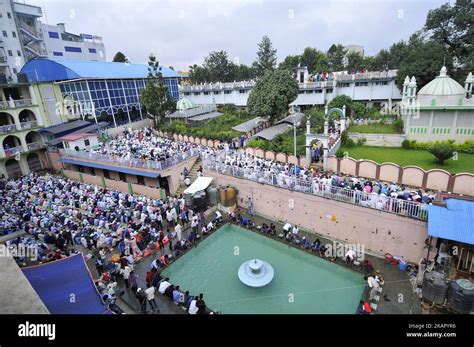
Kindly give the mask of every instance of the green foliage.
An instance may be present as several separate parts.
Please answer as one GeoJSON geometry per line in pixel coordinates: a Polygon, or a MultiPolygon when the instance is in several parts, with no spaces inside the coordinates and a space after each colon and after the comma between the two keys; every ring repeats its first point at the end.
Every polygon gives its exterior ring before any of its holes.
{"type": "Polygon", "coordinates": [[[248,147],[257,148],[264,149],[262,150],[267,150],[270,148],[269,143],[269,141],[262,139],[253,138],[249,140],[246,143],[248,147]]]}
{"type": "Polygon", "coordinates": [[[354,147],[356,145],[353,139],[352,138],[348,138],[345,143],[345,147],[350,148],[354,147]]]}
{"type": "Polygon", "coordinates": [[[342,109],[345,104],[346,107],[346,117],[347,117],[351,114],[353,106],[353,102],[351,98],[349,96],[342,94],[344,95],[339,95],[332,99],[328,106],[329,109],[334,108],[338,108],[342,109]]]}
{"type": "Polygon", "coordinates": [[[347,143],[348,137],[349,139],[347,130],[344,130],[341,134],[341,146],[345,146],[347,143]]]}
{"type": "Polygon", "coordinates": [[[402,119],[400,118],[398,118],[394,120],[392,124],[392,128],[393,128],[395,132],[399,133],[403,133],[404,131],[404,124],[402,119]]]}
{"type": "Polygon", "coordinates": [[[396,134],[396,132],[391,125],[386,125],[382,123],[370,123],[372,124],[365,125],[351,124],[348,130],[351,133],[357,133],[378,134],[396,134]]]}
{"type": "Polygon", "coordinates": [[[307,66],[309,74],[314,74],[323,72],[328,71],[329,67],[327,57],[324,53],[320,51],[315,48],[310,47],[306,47],[300,57],[300,62],[301,66],[307,66]]]}
{"type": "MultiPolygon", "coordinates": [[[[324,114],[324,110],[314,107],[304,111],[304,113],[306,117],[310,116],[311,128],[311,132],[314,133],[323,133],[324,129],[324,123],[325,119],[324,114]]],[[[302,122],[301,126],[305,129],[306,129],[306,127],[305,122],[302,122]]]]}
{"type": "Polygon", "coordinates": [[[438,164],[443,165],[446,160],[454,156],[454,152],[451,146],[435,146],[437,145],[430,147],[429,146],[428,150],[430,153],[434,155],[438,164]]]}
{"type": "Polygon", "coordinates": [[[278,68],[279,69],[291,71],[295,68],[300,64],[300,55],[288,55],[283,61],[279,63],[278,68]]]}
{"type": "Polygon", "coordinates": [[[359,102],[354,102],[352,106],[353,111],[356,116],[360,116],[364,114],[366,110],[365,105],[359,102]]]}
{"type": "Polygon", "coordinates": [[[327,55],[328,64],[331,71],[340,71],[344,69],[344,58],[347,51],[341,44],[333,44],[329,49],[327,55]]]}
{"type": "Polygon", "coordinates": [[[210,82],[218,82],[216,81],[225,82],[230,82],[234,81],[235,76],[236,68],[235,64],[230,60],[226,51],[220,50],[222,51],[214,51],[209,54],[204,60],[203,66],[208,72],[210,82]]]}
{"type": "Polygon", "coordinates": [[[277,50],[273,48],[271,41],[268,36],[264,36],[258,46],[257,57],[256,61],[254,62],[254,66],[257,76],[263,76],[266,72],[274,70],[276,66],[277,57],[276,54],[277,50]]]}
{"type": "Polygon", "coordinates": [[[164,84],[160,66],[155,56],[152,53],[149,57],[148,68],[149,73],[145,87],[141,90],[140,101],[146,108],[147,113],[153,118],[154,124],[156,126],[162,122],[167,113],[172,112],[176,109],[176,101],[171,97],[167,87],[164,84]]]}
{"type": "MultiPolygon", "coordinates": [[[[417,150],[427,150],[431,147],[448,147],[455,151],[470,154],[474,154],[474,140],[467,140],[462,143],[457,143],[453,140],[422,142],[418,142],[415,140],[404,140],[409,142],[409,146],[408,144],[404,145],[409,147],[406,148],[417,150]]],[[[403,147],[403,142],[402,145],[403,147]]]]}
{"type": "Polygon", "coordinates": [[[206,123],[202,123],[197,126],[192,127],[184,121],[178,120],[162,126],[160,128],[163,132],[180,134],[185,135],[213,140],[230,141],[234,138],[242,136],[242,133],[230,129],[234,126],[249,120],[254,117],[247,113],[234,111],[230,112],[226,111],[222,116],[212,119],[206,123]]]}
{"type": "Polygon", "coordinates": [[[272,124],[286,114],[289,104],[295,100],[298,95],[298,84],[291,76],[287,70],[275,70],[266,73],[266,74],[258,79],[249,96],[247,104],[250,113],[255,116],[266,117],[269,119],[272,124]]]}
{"type": "Polygon", "coordinates": [[[345,155],[345,151],[341,149],[338,149],[335,154],[336,157],[339,158],[343,158],[345,155]]]}
{"type": "Polygon", "coordinates": [[[367,141],[367,139],[365,138],[358,138],[357,141],[357,146],[361,146],[365,144],[367,141]]]}
{"type": "Polygon", "coordinates": [[[362,69],[366,69],[365,62],[363,57],[360,53],[356,52],[351,52],[347,54],[348,65],[347,63],[346,69],[349,71],[361,71],[362,69]]]}
{"type": "Polygon", "coordinates": [[[113,62],[128,63],[130,62],[126,56],[121,52],[120,51],[116,53],[113,59],[113,62]]]}
{"type": "Polygon", "coordinates": [[[408,139],[404,139],[406,140],[403,140],[401,145],[403,146],[401,147],[408,150],[409,149],[411,149],[411,144],[409,140],[408,139]]]}

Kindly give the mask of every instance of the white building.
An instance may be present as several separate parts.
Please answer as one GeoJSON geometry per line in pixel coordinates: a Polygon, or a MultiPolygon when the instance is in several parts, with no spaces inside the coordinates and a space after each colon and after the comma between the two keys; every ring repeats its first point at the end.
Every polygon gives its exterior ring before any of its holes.
{"type": "Polygon", "coordinates": [[[16,76],[24,64],[35,58],[94,60],[105,60],[105,50],[101,37],[85,34],[77,35],[66,32],[64,24],[52,25],[43,24],[39,21],[43,14],[41,7],[30,5],[12,0],[0,0],[0,84],[14,82],[26,82],[21,75],[16,76]]]}
{"type": "Polygon", "coordinates": [[[64,22],[54,25],[42,24],[42,28],[45,44],[47,51],[48,58],[57,60],[66,59],[68,60],[75,59],[97,61],[105,61],[105,47],[100,36],[85,34],[76,35],[66,31],[64,22]]]}
{"type": "Polygon", "coordinates": [[[63,148],[68,149],[81,150],[85,150],[89,151],[99,145],[98,136],[97,134],[85,133],[76,133],[74,134],[69,134],[59,138],[63,143],[63,148]]]}
{"type": "Polygon", "coordinates": [[[474,140],[474,100],[472,97],[474,82],[473,73],[469,73],[466,78],[464,87],[456,81],[448,76],[446,67],[443,66],[438,77],[427,84],[417,92],[416,78],[406,76],[403,87],[403,99],[401,105],[401,112],[404,122],[406,138],[422,142],[453,139],[458,142],[462,142],[466,140],[474,140]]]}
{"type": "MultiPolygon", "coordinates": [[[[301,67],[297,69],[295,77],[298,81],[299,87],[299,94],[297,98],[291,105],[306,106],[325,105],[338,95],[347,95],[355,101],[363,103],[369,106],[386,107],[389,113],[401,99],[401,94],[396,84],[397,70],[393,70],[350,74],[343,72],[334,73],[329,79],[321,81],[311,81],[306,67],[301,67]]],[[[243,82],[205,84],[180,86],[180,97],[186,97],[196,104],[204,105],[209,104],[232,104],[245,108],[251,90],[255,84],[255,81],[241,81],[243,82]]]]}

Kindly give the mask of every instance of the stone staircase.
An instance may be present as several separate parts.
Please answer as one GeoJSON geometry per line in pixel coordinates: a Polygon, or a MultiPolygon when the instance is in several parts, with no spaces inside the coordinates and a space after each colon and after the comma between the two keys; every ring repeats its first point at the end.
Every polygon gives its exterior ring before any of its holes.
{"type": "MultiPolygon", "coordinates": [[[[193,183],[196,179],[198,177],[197,173],[199,168],[202,164],[202,161],[200,157],[198,157],[198,158],[194,164],[189,171],[189,176],[191,180],[191,183],[193,183]]],[[[176,195],[181,195],[186,189],[187,188],[185,184],[183,183],[182,183],[176,192],[176,195]]]]}

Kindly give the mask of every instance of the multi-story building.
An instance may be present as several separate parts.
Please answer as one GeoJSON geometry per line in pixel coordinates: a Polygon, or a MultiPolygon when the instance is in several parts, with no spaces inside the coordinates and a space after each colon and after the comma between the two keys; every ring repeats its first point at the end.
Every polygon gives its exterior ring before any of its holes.
{"type": "Polygon", "coordinates": [[[44,40],[47,51],[48,58],[57,60],[66,59],[68,60],[75,59],[97,61],[105,61],[105,47],[100,36],[85,34],[76,35],[66,31],[64,22],[56,25],[41,24],[44,37],[44,40]]]}
{"type": "MultiPolygon", "coordinates": [[[[389,114],[396,103],[402,99],[401,94],[396,84],[397,70],[382,71],[348,74],[344,72],[334,73],[331,79],[319,81],[310,81],[310,76],[306,67],[298,67],[295,76],[299,85],[299,95],[292,105],[303,106],[325,105],[338,95],[347,95],[355,101],[363,103],[369,106],[386,107],[389,114]]],[[[205,84],[195,85],[181,85],[180,90],[181,95],[191,100],[196,104],[233,104],[237,106],[245,107],[251,90],[255,84],[255,81],[241,81],[243,82],[205,84]]]]}
{"type": "Polygon", "coordinates": [[[105,50],[102,40],[99,36],[85,34],[77,35],[66,32],[64,24],[50,25],[41,23],[42,11],[41,7],[29,5],[12,0],[0,0],[0,83],[15,82],[26,82],[22,77],[17,75],[24,64],[33,59],[40,58],[94,60],[105,60],[105,50]]]}
{"type": "Polygon", "coordinates": [[[16,84],[0,85],[0,175],[4,175],[8,177],[13,177],[43,168],[47,166],[46,159],[42,150],[44,146],[39,131],[42,128],[50,125],[48,117],[45,117],[42,107],[42,103],[39,97],[34,91],[32,85],[25,83],[18,83],[16,84]]]}
{"type": "Polygon", "coordinates": [[[357,53],[361,55],[363,58],[364,54],[364,47],[360,45],[352,44],[348,44],[350,45],[345,45],[344,48],[346,51],[346,53],[343,59],[343,62],[344,66],[347,66],[349,62],[348,59],[348,54],[353,53],[357,53]]]}

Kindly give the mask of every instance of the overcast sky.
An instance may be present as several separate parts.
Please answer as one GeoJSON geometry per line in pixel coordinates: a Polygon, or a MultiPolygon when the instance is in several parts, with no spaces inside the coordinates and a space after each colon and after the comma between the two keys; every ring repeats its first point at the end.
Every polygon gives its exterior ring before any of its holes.
{"type": "Polygon", "coordinates": [[[108,62],[119,49],[134,63],[146,63],[149,53],[153,52],[162,65],[173,66],[177,69],[186,69],[191,64],[201,64],[205,56],[212,50],[226,50],[232,59],[241,63],[250,64],[254,61],[257,46],[263,35],[268,35],[277,51],[279,61],[289,54],[299,54],[307,45],[326,51],[332,43],[364,45],[366,54],[371,55],[401,39],[405,39],[423,26],[428,11],[442,5],[447,0],[230,0],[26,0],[26,3],[42,6],[44,13],[43,21],[49,24],[66,23],[66,29],[73,33],[83,33],[103,36],[108,62]]]}

